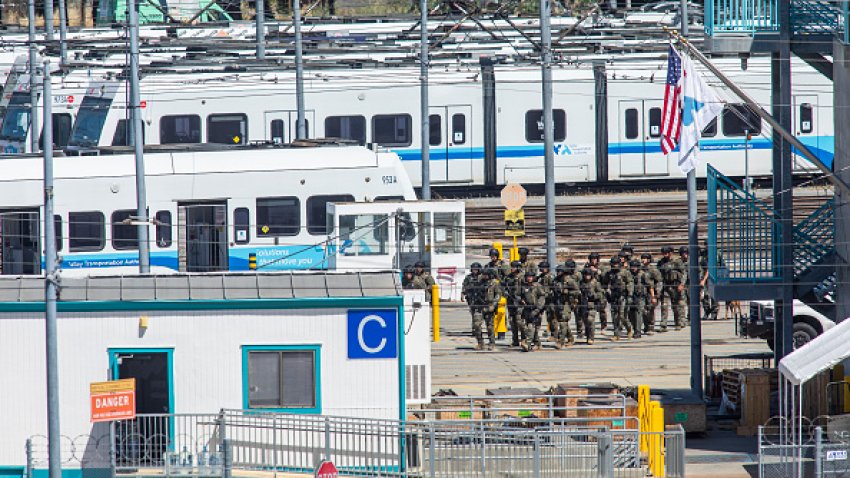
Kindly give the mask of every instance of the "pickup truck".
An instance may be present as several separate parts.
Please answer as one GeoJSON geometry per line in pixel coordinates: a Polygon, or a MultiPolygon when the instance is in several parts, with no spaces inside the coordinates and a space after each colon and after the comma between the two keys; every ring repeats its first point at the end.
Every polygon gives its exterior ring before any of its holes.
{"type": "MultiPolygon", "coordinates": [[[[793,345],[794,349],[806,344],[825,331],[835,326],[833,321],[816,310],[795,298],[793,305],[793,345]]],[[[749,314],[740,317],[740,331],[748,337],[765,339],[772,351],[774,347],[774,303],[770,301],[751,301],[749,314]]]]}

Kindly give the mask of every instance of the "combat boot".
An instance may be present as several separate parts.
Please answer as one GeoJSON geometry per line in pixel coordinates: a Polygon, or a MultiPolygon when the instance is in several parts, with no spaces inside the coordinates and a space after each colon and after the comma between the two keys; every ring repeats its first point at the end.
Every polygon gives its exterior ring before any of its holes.
{"type": "Polygon", "coordinates": [[[555,349],[557,350],[561,350],[563,347],[563,340],[559,339],[558,338],[555,342],[555,349]]]}
{"type": "Polygon", "coordinates": [[[523,339],[520,343],[520,348],[521,346],[522,351],[527,352],[529,351],[529,348],[527,342],[524,340],[523,339]]]}
{"type": "Polygon", "coordinates": [[[574,337],[570,337],[567,342],[567,346],[571,346],[575,344],[575,340],[576,341],[574,337]]]}
{"type": "Polygon", "coordinates": [[[487,347],[487,350],[490,351],[494,351],[495,349],[495,345],[494,343],[490,343],[487,347]]]}
{"type": "Polygon", "coordinates": [[[632,330],[628,330],[626,336],[627,339],[632,339],[633,337],[633,332],[632,330]]]}
{"type": "Polygon", "coordinates": [[[592,338],[588,338],[586,342],[588,346],[589,345],[593,345],[594,343],[594,339],[592,338]]]}
{"type": "Polygon", "coordinates": [[[614,341],[619,341],[620,338],[618,333],[615,332],[613,335],[611,340],[614,341]]]}
{"type": "Polygon", "coordinates": [[[484,349],[484,345],[483,342],[479,342],[475,347],[474,350],[479,351],[480,351],[484,349]]]}

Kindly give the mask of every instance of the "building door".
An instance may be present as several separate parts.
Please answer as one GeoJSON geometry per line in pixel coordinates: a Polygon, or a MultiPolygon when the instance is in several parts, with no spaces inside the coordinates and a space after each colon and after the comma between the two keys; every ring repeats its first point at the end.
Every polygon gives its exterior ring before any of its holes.
{"type": "MultiPolygon", "coordinates": [[[[295,140],[297,136],[297,111],[285,110],[279,110],[277,111],[266,111],[264,115],[265,133],[265,140],[277,144],[288,144],[295,140]]],[[[306,110],[305,114],[307,138],[314,138],[314,124],[315,114],[314,110],[306,110]]]]}
{"type": "Polygon", "coordinates": [[[226,202],[220,203],[188,204],[178,204],[178,255],[179,271],[184,272],[203,272],[224,271],[229,269],[228,254],[226,202]]]}
{"type": "Polygon", "coordinates": [[[431,178],[432,182],[456,182],[461,183],[473,181],[472,140],[472,107],[468,105],[453,105],[430,107],[429,124],[429,135],[430,159],[434,162],[430,163],[431,178]]]}
{"type": "Polygon", "coordinates": [[[115,449],[118,465],[164,466],[163,457],[173,439],[173,424],[168,414],[173,413],[173,392],[172,349],[111,349],[110,354],[110,365],[112,379],[124,379],[133,378],[136,382],[136,410],[138,417],[134,420],[117,421],[115,449]]]}
{"type": "Polygon", "coordinates": [[[662,105],[661,101],[636,100],[620,101],[619,113],[620,129],[620,158],[621,176],[665,176],[669,174],[669,162],[667,156],[660,153],[661,121],[662,105]]]}
{"type": "Polygon", "coordinates": [[[0,247],[0,272],[5,275],[24,275],[41,273],[40,226],[40,214],[36,209],[28,211],[9,211],[0,213],[0,237],[2,237],[2,247],[0,247]]]}

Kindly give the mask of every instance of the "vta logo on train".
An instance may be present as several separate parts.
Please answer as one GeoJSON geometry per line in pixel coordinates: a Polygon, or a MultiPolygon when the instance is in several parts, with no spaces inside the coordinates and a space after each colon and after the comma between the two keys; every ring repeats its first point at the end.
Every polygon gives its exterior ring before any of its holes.
{"type": "Polygon", "coordinates": [[[348,359],[357,359],[396,358],[398,354],[397,325],[398,321],[396,310],[388,309],[384,310],[348,310],[348,330],[347,334],[348,350],[348,359]]]}

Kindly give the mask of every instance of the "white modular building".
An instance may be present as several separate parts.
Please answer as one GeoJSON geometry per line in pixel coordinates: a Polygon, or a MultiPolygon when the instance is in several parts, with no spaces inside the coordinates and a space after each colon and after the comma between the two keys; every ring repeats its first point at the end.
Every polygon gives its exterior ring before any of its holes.
{"type": "MultiPolygon", "coordinates": [[[[89,449],[97,451],[108,437],[110,427],[90,421],[90,383],[134,377],[136,384],[136,412],[148,421],[121,425],[143,442],[157,423],[172,435],[189,416],[214,415],[229,409],[247,415],[267,412],[403,420],[407,405],[426,402],[430,396],[430,310],[421,291],[401,291],[398,272],[352,273],[293,273],[278,274],[220,274],[69,278],[62,279],[58,308],[59,382],[61,432],[66,463],[82,462],[89,449]]],[[[0,277],[0,376],[5,384],[0,395],[0,467],[6,475],[21,476],[26,463],[25,444],[29,438],[43,444],[47,431],[43,277],[0,277]]]]}

